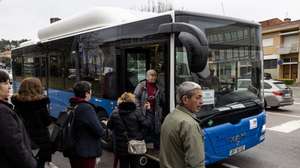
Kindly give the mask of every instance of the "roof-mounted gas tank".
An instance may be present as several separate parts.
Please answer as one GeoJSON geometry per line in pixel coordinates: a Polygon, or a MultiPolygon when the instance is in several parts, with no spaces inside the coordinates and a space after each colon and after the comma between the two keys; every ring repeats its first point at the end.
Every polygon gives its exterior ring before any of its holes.
{"type": "Polygon", "coordinates": [[[38,36],[41,41],[46,41],[61,37],[69,36],[76,33],[80,32],[89,31],[89,30],[109,26],[119,24],[130,21],[136,20],[138,18],[132,11],[124,9],[112,7],[97,7],[84,13],[68,18],[55,22],[48,26],[39,30],[38,32],[38,36]]]}

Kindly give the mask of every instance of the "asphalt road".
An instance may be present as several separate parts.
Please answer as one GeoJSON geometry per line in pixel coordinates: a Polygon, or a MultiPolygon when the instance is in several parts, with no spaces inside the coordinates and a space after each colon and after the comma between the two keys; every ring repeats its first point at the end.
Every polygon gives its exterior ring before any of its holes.
{"type": "MultiPolygon", "coordinates": [[[[282,107],[277,110],[273,110],[267,109],[267,129],[265,141],[261,144],[251,149],[236,155],[219,163],[212,165],[208,166],[208,168],[299,168],[300,166],[300,98],[300,88],[293,88],[295,101],[295,104],[291,106],[282,107]]],[[[53,162],[60,168],[70,168],[68,160],[63,157],[60,153],[56,153],[53,157],[53,162]]],[[[104,151],[101,161],[100,166],[102,168],[112,168],[113,158],[112,154],[104,151]]]]}

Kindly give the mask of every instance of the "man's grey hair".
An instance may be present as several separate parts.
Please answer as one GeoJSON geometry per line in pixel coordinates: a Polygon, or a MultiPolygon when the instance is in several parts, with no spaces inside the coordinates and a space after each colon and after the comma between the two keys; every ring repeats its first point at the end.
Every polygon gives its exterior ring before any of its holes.
{"type": "Polygon", "coordinates": [[[201,86],[198,84],[194,82],[189,81],[185,81],[187,82],[184,82],[178,86],[177,91],[176,98],[178,103],[181,104],[182,104],[181,98],[186,95],[186,96],[190,98],[191,97],[193,96],[195,90],[199,89],[200,90],[201,90],[201,86]]]}
{"type": "Polygon", "coordinates": [[[153,69],[149,69],[146,73],[147,76],[151,75],[149,74],[155,73],[157,76],[157,72],[153,69]]]}

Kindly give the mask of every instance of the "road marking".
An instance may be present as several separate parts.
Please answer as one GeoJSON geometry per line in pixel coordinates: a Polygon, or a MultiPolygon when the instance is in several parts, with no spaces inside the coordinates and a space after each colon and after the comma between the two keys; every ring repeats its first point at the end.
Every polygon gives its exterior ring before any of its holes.
{"type": "Polygon", "coordinates": [[[299,103],[300,105],[300,103],[296,102],[293,103],[298,105],[299,103]]]}
{"type": "Polygon", "coordinates": [[[222,163],[222,167],[223,166],[230,168],[241,168],[227,163],[222,163]]]}
{"type": "Polygon", "coordinates": [[[268,114],[273,115],[282,116],[296,118],[300,118],[300,116],[296,115],[284,114],[280,113],[268,112],[267,111],[267,116],[268,114]]]}
{"type": "Polygon", "coordinates": [[[300,128],[300,120],[292,120],[294,121],[290,121],[277,126],[271,127],[266,129],[269,130],[276,131],[278,132],[289,133],[296,130],[300,128]]]}

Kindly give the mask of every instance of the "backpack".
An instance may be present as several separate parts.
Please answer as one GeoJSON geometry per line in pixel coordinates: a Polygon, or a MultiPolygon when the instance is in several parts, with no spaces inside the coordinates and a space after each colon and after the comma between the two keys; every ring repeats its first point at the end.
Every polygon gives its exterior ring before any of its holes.
{"type": "Polygon", "coordinates": [[[63,152],[63,155],[66,157],[72,156],[74,154],[75,146],[75,141],[73,131],[74,131],[75,111],[77,107],[77,104],[76,106],[67,108],[66,111],[61,112],[56,122],[55,122],[53,130],[50,137],[50,141],[52,142],[53,146],[53,152],[58,151],[63,152]]]}

